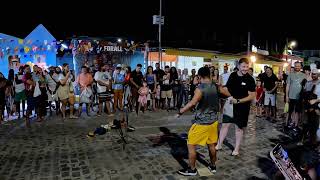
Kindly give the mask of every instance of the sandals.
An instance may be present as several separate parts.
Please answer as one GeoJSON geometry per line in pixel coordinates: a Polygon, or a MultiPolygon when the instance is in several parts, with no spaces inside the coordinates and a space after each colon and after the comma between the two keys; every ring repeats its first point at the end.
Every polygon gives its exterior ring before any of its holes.
{"type": "Polygon", "coordinates": [[[215,146],[216,151],[222,150],[222,147],[217,145],[218,146],[215,146]]]}
{"type": "Polygon", "coordinates": [[[231,155],[232,156],[239,156],[239,152],[237,152],[233,151],[231,155]]]}

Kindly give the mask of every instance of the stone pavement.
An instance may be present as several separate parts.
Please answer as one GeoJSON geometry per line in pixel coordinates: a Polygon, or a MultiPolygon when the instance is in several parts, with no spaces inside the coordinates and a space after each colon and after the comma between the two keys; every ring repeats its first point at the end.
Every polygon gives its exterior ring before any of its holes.
{"type": "MultiPolygon", "coordinates": [[[[178,180],[187,178],[179,175],[175,172],[181,168],[170,154],[170,148],[165,145],[157,147],[152,147],[152,142],[147,138],[159,134],[159,127],[164,126],[177,133],[186,133],[190,125],[191,114],[184,115],[179,119],[174,118],[175,112],[160,111],[162,112],[148,112],[137,118],[134,113],[130,114],[130,124],[137,128],[135,132],[129,133],[128,143],[123,150],[123,144],[117,141],[120,139],[117,131],[113,130],[105,135],[90,139],[86,138],[86,134],[102,124],[106,124],[107,116],[97,117],[88,117],[84,114],[82,119],[62,121],[59,117],[49,118],[41,124],[33,122],[31,129],[25,128],[21,120],[10,122],[0,127],[0,180],[9,179],[16,180],[83,179],[107,179],[144,179],[148,180],[159,179],[178,180]]],[[[224,150],[218,152],[217,173],[213,176],[202,164],[196,164],[200,175],[191,179],[228,179],[232,180],[253,179],[270,179],[275,170],[273,164],[268,157],[269,152],[282,135],[279,131],[277,125],[262,119],[257,119],[251,115],[244,143],[241,150],[241,156],[236,158],[231,156],[230,144],[234,144],[234,127],[230,130],[228,138],[229,146],[223,146],[224,150]]],[[[208,160],[207,148],[199,148],[199,152],[204,154],[208,160]]]]}

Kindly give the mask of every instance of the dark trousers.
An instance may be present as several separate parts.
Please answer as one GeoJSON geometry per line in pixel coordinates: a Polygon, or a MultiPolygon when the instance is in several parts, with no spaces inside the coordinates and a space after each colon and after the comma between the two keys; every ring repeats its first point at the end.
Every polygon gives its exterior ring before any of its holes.
{"type": "Polygon", "coordinates": [[[184,104],[187,104],[188,102],[188,100],[189,92],[185,90],[181,90],[179,93],[179,96],[177,106],[179,108],[181,108],[184,101],[184,104]]]}

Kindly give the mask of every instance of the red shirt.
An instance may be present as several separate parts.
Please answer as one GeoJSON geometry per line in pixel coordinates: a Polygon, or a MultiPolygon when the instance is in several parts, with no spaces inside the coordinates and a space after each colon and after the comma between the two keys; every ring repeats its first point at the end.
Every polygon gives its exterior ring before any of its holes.
{"type": "Polygon", "coordinates": [[[131,73],[127,73],[129,74],[126,74],[125,79],[125,83],[128,84],[130,83],[131,73]]]}
{"type": "Polygon", "coordinates": [[[263,88],[261,87],[256,87],[256,100],[260,100],[259,99],[263,93],[263,88]]]}

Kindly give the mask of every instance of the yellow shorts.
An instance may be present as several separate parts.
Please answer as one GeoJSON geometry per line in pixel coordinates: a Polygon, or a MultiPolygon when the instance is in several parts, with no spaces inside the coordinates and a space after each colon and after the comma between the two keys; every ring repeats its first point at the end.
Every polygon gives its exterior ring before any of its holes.
{"type": "Polygon", "coordinates": [[[204,146],[208,144],[216,144],[218,140],[218,121],[216,121],[216,122],[210,125],[205,125],[193,124],[190,129],[188,135],[188,144],[193,145],[199,145],[204,146]]]}

